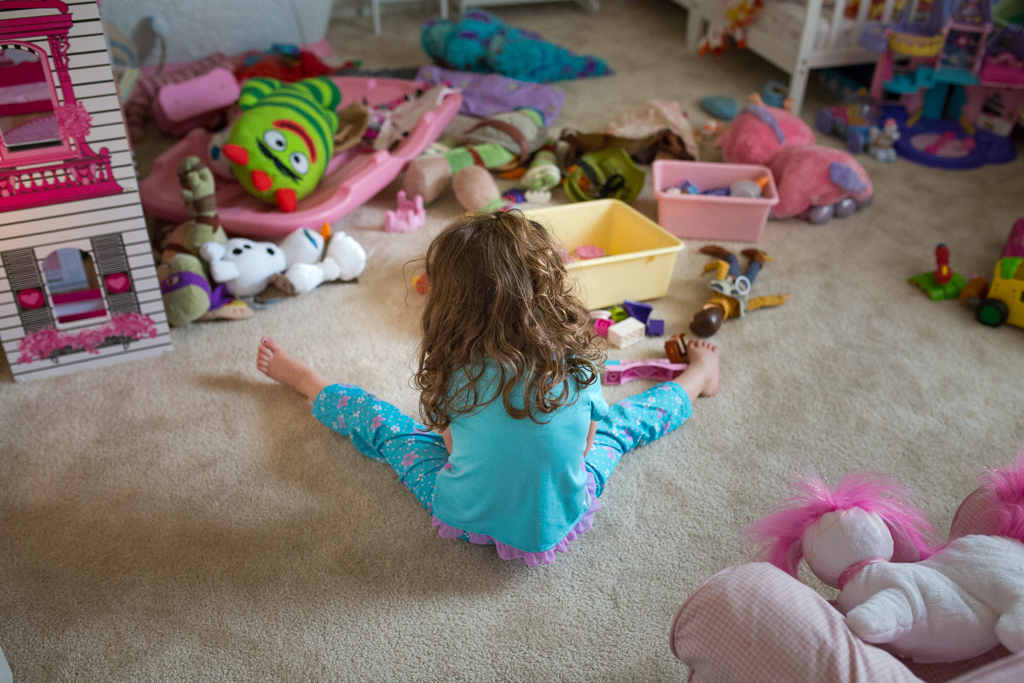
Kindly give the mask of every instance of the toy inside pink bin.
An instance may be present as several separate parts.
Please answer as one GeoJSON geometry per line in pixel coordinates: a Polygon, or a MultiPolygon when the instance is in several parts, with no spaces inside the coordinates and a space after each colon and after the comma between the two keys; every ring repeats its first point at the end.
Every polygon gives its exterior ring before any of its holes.
{"type": "MultiPolygon", "coordinates": [[[[334,223],[367,201],[390,183],[401,171],[407,162],[416,157],[439,136],[461,106],[461,94],[449,93],[438,107],[423,114],[408,135],[392,151],[376,151],[361,144],[333,155],[321,182],[315,191],[299,202],[296,211],[286,213],[251,196],[236,182],[219,180],[216,195],[219,217],[228,234],[261,239],[280,240],[299,227],[334,223]]],[[[198,128],[155,160],[152,171],[139,187],[142,204],[151,215],[173,222],[181,222],[189,217],[181,197],[176,169],[181,161],[192,154],[211,165],[207,150],[212,134],[198,128]]],[[[414,81],[351,77],[333,77],[342,93],[341,107],[364,100],[370,107],[399,99],[424,86],[414,81]]]]}
{"type": "Polygon", "coordinates": [[[656,160],[653,165],[654,194],[658,202],[659,224],[674,235],[698,239],[757,242],[761,238],[771,209],[780,201],[772,171],[766,166],[751,164],[736,164],[667,160],[656,160]],[[701,192],[727,187],[740,180],[753,181],[763,186],[759,197],[719,196],[708,194],[669,194],[666,189],[688,182],[701,192]]]}

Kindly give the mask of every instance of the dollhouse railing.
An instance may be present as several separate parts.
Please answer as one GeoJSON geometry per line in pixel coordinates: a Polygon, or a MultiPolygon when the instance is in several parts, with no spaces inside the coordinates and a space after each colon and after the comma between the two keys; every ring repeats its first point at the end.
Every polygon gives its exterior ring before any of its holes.
{"type": "Polygon", "coordinates": [[[57,164],[29,168],[0,170],[0,211],[12,210],[34,206],[77,200],[117,193],[122,191],[113,176],[108,150],[104,147],[98,154],[80,159],[70,159],[57,164]]]}

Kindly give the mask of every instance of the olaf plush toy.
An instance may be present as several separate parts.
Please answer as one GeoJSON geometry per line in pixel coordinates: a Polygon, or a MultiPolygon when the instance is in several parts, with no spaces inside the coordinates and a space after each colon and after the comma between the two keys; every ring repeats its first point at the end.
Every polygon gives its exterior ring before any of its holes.
{"type": "Polygon", "coordinates": [[[1001,644],[1014,654],[1024,649],[1024,452],[1010,467],[988,471],[982,485],[992,509],[994,535],[969,535],[951,540],[935,550],[928,539],[934,535],[923,514],[910,504],[909,491],[883,475],[846,475],[833,490],[821,478],[807,477],[791,485],[797,495],[785,501],[770,515],[747,528],[752,537],[761,543],[763,558],[795,576],[802,557],[820,581],[841,591],[836,602],[851,631],[863,640],[919,662],[947,662],[973,658],[1001,644]]]}
{"type": "Polygon", "coordinates": [[[343,231],[332,232],[329,224],[325,223],[319,232],[306,228],[299,228],[288,235],[280,245],[286,256],[287,269],[282,276],[274,278],[274,284],[290,294],[307,293],[325,281],[350,281],[359,276],[365,268],[367,257],[366,252],[356,240],[343,231]]]}
{"type": "Polygon", "coordinates": [[[264,290],[272,276],[285,270],[287,265],[285,255],[281,248],[271,242],[255,242],[242,238],[232,238],[222,245],[216,242],[206,242],[200,249],[200,254],[209,265],[211,277],[216,283],[224,283],[228,292],[237,298],[254,296],[264,290]]]}

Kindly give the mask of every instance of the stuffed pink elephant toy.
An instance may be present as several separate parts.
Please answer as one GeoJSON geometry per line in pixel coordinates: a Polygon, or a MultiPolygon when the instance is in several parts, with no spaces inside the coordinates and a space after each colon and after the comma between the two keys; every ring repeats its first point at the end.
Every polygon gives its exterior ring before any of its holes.
{"type": "Polygon", "coordinates": [[[773,215],[778,219],[800,216],[813,223],[822,224],[834,217],[845,217],[870,204],[873,197],[873,186],[865,170],[850,154],[836,149],[815,145],[814,133],[805,122],[782,109],[766,106],[755,101],[745,108],[723,135],[721,142],[724,161],[728,163],[765,165],[771,169],[776,181],[780,200],[773,210],[773,215]]]}

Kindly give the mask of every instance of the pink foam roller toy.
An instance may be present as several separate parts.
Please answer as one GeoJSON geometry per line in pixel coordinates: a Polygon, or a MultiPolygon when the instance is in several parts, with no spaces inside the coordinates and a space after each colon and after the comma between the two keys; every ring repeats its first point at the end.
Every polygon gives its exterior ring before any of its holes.
{"type": "MultiPolygon", "coordinates": [[[[280,240],[300,227],[336,222],[384,189],[401,171],[406,163],[417,156],[438,137],[461,106],[462,96],[454,92],[447,95],[437,107],[424,113],[409,133],[393,150],[376,151],[364,145],[358,145],[335,154],[330,161],[324,176],[316,190],[299,202],[295,211],[283,213],[276,206],[262,202],[249,194],[237,182],[219,181],[216,193],[218,214],[228,234],[266,240],[280,240]]],[[[177,223],[187,220],[188,212],[181,199],[177,176],[177,165],[189,155],[198,156],[205,164],[210,165],[208,150],[211,133],[198,129],[192,131],[176,145],[155,160],[152,172],[140,185],[140,196],[144,207],[152,216],[177,223]]],[[[392,102],[416,91],[423,84],[412,81],[351,77],[332,77],[342,93],[342,107],[362,100],[370,106],[392,102]]]]}
{"type": "Polygon", "coordinates": [[[412,201],[408,200],[404,190],[399,190],[397,197],[397,208],[394,212],[389,210],[385,212],[385,231],[396,233],[412,232],[425,224],[426,217],[422,196],[416,195],[412,201]]]}
{"type": "Polygon", "coordinates": [[[181,83],[173,83],[165,85],[160,89],[157,99],[159,106],[170,121],[177,123],[231,106],[240,97],[240,87],[233,73],[223,68],[216,68],[201,76],[181,83]]]}
{"type": "Polygon", "coordinates": [[[637,379],[652,379],[660,381],[670,381],[681,374],[688,366],[684,363],[673,363],[667,359],[653,359],[649,360],[619,361],[606,361],[603,381],[604,385],[619,385],[637,379]]]}

